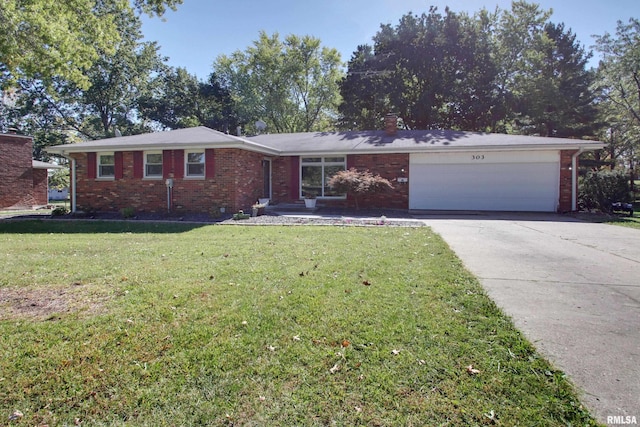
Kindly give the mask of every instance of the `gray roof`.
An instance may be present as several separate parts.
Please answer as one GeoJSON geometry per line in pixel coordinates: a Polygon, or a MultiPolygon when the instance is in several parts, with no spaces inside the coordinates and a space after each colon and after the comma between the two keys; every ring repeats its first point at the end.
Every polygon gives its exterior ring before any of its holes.
{"type": "Polygon", "coordinates": [[[46,148],[49,153],[64,154],[76,152],[99,151],[115,151],[177,149],[222,148],[242,148],[253,151],[276,154],[271,148],[261,146],[257,143],[217,131],[203,126],[129,136],[119,137],[54,146],[46,148]]]}
{"type": "Polygon", "coordinates": [[[75,152],[207,148],[239,148],[271,155],[291,155],[385,153],[436,152],[463,150],[507,150],[574,149],[593,150],[602,148],[606,145],[599,141],[531,136],[453,131],[427,130],[399,130],[393,137],[382,131],[310,132],[305,133],[269,134],[247,137],[236,137],[201,126],[192,128],[99,140],[50,147],[46,150],[51,153],[64,154],[75,152]]]}
{"type": "Polygon", "coordinates": [[[484,149],[498,150],[503,149],[577,149],[581,147],[587,150],[599,149],[605,146],[603,142],[573,139],[470,132],[431,130],[400,130],[392,137],[384,131],[313,132],[309,133],[275,134],[260,135],[246,138],[259,144],[271,147],[290,155],[297,155],[329,153],[396,153],[427,152],[484,149]]]}

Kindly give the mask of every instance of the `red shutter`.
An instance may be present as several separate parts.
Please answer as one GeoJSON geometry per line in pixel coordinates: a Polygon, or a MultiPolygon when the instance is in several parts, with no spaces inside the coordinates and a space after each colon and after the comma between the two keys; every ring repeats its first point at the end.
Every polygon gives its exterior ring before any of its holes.
{"type": "Polygon", "coordinates": [[[144,166],[143,151],[133,151],[133,175],[134,179],[142,179],[144,175],[144,166]]]}
{"type": "Polygon", "coordinates": [[[115,175],[115,179],[122,179],[124,176],[123,154],[123,153],[124,152],[115,152],[114,155],[114,160],[115,166],[114,164],[115,175]]]}
{"type": "Polygon", "coordinates": [[[215,153],[214,149],[205,149],[205,177],[209,179],[215,178],[215,153]]]}
{"type": "Polygon", "coordinates": [[[90,179],[96,179],[97,173],[97,157],[95,152],[91,152],[87,153],[87,178],[90,179]]]}
{"type": "Polygon", "coordinates": [[[300,157],[291,157],[291,165],[290,188],[290,192],[292,200],[296,200],[300,198],[300,157]]]}
{"type": "Polygon", "coordinates": [[[173,172],[172,157],[172,151],[170,150],[164,150],[163,153],[163,178],[169,178],[170,174],[173,172]]]}
{"type": "Polygon", "coordinates": [[[174,167],[174,177],[177,178],[183,178],[184,174],[184,151],[182,150],[175,150],[173,151],[174,167]]]}

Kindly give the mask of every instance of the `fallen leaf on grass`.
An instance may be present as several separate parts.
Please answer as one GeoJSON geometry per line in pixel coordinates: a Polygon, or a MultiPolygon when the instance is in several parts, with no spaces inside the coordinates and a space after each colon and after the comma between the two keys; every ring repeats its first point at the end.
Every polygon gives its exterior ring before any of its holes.
{"type": "Polygon", "coordinates": [[[481,371],[477,369],[473,368],[472,364],[466,367],[466,369],[467,373],[471,375],[476,375],[480,373],[481,371]]]}
{"type": "Polygon", "coordinates": [[[494,410],[492,410],[488,413],[484,413],[483,415],[490,420],[494,421],[495,419],[495,414],[494,410]]]}
{"type": "Polygon", "coordinates": [[[350,342],[349,341],[345,339],[345,340],[342,341],[342,347],[346,347],[345,348],[349,346],[350,344],[350,342]]]}
{"type": "Polygon", "coordinates": [[[12,421],[19,419],[23,417],[23,413],[21,411],[17,410],[16,410],[9,416],[9,420],[12,421]]]}
{"type": "Polygon", "coordinates": [[[367,280],[365,280],[361,283],[365,286],[371,286],[371,283],[367,280]]]}

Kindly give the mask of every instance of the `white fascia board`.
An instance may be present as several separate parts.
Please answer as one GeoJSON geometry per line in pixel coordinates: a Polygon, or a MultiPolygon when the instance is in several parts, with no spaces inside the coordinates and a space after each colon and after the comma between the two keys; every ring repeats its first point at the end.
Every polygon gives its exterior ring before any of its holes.
{"type": "Polygon", "coordinates": [[[86,145],[82,143],[48,147],[46,151],[52,154],[66,155],[72,153],[95,152],[107,151],[111,152],[120,151],[151,151],[174,150],[214,149],[243,149],[264,154],[275,155],[279,155],[281,151],[268,147],[247,141],[237,141],[239,142],[221,143],[223,144],[209,142],[186,144],[142,144],[138,145],[128,144],[118,144],[86,145]]]}
{"type": "Polygon", "coordinates": [[[426,148],[422,147],[408,148],[410,147],[392,149],[388,148],[355,149],[349,150],[336,150],[334,151],[326,150],[284,151],[279,154],[283,156],[306,156],[347,155],[363,155],[370,154],[374,155],[387,154],[437,153],[456,152],[500,151],[539,151],[562,150],[574,150],[591,151],[605,148],[606,144],[583,144],[570,145],[565,144],[543,145],[531,145],[473,146],[451,147],[426,148]]]}

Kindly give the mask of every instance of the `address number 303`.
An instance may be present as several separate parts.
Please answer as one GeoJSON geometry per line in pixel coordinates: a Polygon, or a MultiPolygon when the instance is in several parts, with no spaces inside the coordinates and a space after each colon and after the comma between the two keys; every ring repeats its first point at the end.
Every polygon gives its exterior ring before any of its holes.
{"type": "Polygon", "coordinates": [[[485,158],[486,157],[482,154],[478,155],[472,155],[472,160],[484,160],[485,158]]]}

